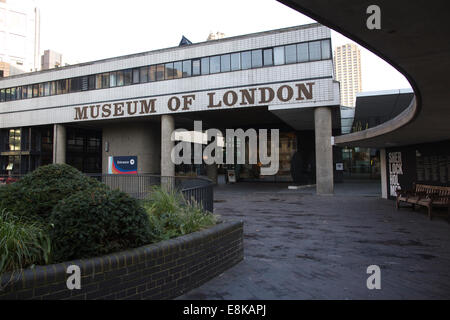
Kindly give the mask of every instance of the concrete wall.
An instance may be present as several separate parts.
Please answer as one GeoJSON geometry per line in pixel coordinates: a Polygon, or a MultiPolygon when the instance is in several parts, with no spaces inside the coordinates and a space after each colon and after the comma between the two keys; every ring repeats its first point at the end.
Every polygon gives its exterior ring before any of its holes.
{"type": "Polygon", "coordinates": [[[108,156],[138,156],[138,173],[149,173],[160,174],[161,144],[161,139],[160,126],[159,122],[149,122],[135,122],[127,123],[119,122],[115,124],[108,125],[103,127],[102,145],[102,171],[104,174],[108,173],[108,156]],[[107,143],[109,151],[104,151],[107,143]]]}

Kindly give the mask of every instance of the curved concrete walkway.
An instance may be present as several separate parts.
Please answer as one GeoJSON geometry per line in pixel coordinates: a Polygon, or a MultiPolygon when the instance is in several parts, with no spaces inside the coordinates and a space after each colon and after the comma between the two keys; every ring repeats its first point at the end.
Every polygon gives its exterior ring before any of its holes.
{"type": "Polygon", "coordinates": [[[423,299],[431,298],[450,299],[450,225],[441,217],[429,222],[424,211],[414,212],[408,208],[396,211],[393,201],[379,199],[379,183],[353,183],[336,184],[336,196],[316,196],[313,188],[297,190],[287,190],[287,184],[274,184],[264,183],[256,184],[242,183],[234,185],[219,186],[215,190],[215,210],[226,220],[244,220],[244,261],[202,286],[177,299],[423,299]],[[368,276],[366,270],[369,265],[378,265],[381,269],[381,290],[367,290],[366,283],[368,276]]]}

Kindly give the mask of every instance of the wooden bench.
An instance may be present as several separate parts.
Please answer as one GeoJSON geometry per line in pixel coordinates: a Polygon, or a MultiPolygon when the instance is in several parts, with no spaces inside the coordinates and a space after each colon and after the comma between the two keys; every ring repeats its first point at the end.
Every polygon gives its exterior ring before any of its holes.
{"type": "Polygon", "coordinates": [[[396,206],[398,210],[400,207],[400,203],[404,202],[411,204],[414,210],[416,205],[426,207],[428,210],[428,214],[430,221],[432,218],[432,207],[447,207],[448,213],[448,221],[450,224],[450,187],[436,186],[427,185],[421,184],[413,184],[413,190],[396,190],[397,195],[396,202],[396,206]]]}

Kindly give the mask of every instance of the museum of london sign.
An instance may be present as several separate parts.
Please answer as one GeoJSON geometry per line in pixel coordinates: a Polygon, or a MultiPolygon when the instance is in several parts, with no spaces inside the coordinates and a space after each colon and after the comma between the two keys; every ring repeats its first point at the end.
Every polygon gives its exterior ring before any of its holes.
{"type": "Polygon", "coordinates": [[[121,117],[145,115],[164,113],[195,111],[235,107],[266,105],[270,103],[276,104],[285,103],[299,103],[313,100],[313,89],[316,82],[308,82],[304,83],[284,84],[275,87],[266,86],[249,88],[223,90],[170,96],[162,98],[158,97],[146,99],[141,99],[121,101],[109,103],[73,107],[74,116],[73,120],[79,121],[84,120],[105,119],[121,117]]]}

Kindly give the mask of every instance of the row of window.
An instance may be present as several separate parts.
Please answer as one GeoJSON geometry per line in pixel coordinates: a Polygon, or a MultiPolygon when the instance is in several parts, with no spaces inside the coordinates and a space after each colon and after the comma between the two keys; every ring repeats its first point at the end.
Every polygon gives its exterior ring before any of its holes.
{"type": "Polygon", "coordinates": [[[213,74],[217,73],[288,64],[331,59],[331,41],[327,39],[262,49],[258,49],[187,60],[147,66],[67,79],[53,81],[30,85],[0,89],[0,102],[4,102],[25,99],[63,94],[91,90],[117,87],[135,84],[213,74]]]}

